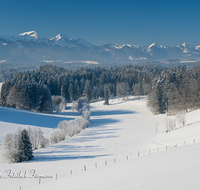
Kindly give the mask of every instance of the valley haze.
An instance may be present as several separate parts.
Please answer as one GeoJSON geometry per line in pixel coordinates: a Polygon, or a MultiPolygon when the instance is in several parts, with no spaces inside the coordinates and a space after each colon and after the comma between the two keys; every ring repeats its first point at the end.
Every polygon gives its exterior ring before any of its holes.
{"type": "Polygon", "coordinates": [[[69,68],[80,68],[83,66],[97,66],[95,65],[104,66],[117,66],[129,64],[154,64],[169,65],[169,66],[181,64],[192,65],[199,64],[200,56],[200,45],[194,46],[194,47],[185,42],[183,44],[168,46],[153,43],[148,46],[128,44],[119,45],[117,44],[106,44],[99,46],[97,46],[81,38],[75,39],[70,38],[61,34],[59,34],[49,39],[40,35],[35,31],[28,31],[30,32],[25,32],[18,35],[0,35],[0,65],[4,67],[8,65],[12,67],[22,66],[27,67],[29,66],[36,67],[43,64],[52,64],[69,68]]]}

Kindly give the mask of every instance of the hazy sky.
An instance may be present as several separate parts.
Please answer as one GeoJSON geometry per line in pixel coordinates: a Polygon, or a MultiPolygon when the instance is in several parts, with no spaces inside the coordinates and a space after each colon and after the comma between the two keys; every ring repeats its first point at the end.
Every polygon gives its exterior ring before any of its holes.
{"type": "Polygon", "coordinates": [[[187,42],[191,45],[200,45],[200,0],[46,0],[0,0],[0,35],[10,35],[17,34],[28,31],[34,30],[43,36],[50,38],[60,33],[71,38],[82,38],[96,45],[101,45],[111,43],[116,43],[121,45],[125,43],[140,45],[148,45],[154,42],[164,45],[175,45],[187,42]]]}

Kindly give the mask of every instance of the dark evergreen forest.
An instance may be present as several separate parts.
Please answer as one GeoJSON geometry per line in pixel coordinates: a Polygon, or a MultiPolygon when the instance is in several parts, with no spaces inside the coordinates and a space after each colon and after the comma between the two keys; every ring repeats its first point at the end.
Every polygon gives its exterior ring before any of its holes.
{"type": "Polygon", "coordinates": [[[72,70],[50,65],[46,65],[37,70],[19,72],[12,80],[8,80],[2,85],[1,96],[1,105],[30,110],[35,111],[51,113],[52,111],[52,96],[61,96],[67,102],[77,101],[76,100],[81,97],[86,96],[90,102],[105,98],[105,104],[109,104],[108,99],[110,98],[117,97],[126,99],[130,95],[140,96],[141,95],[148,95],[148,106],[154,114],[165,113],[175,114],[182,109],[186,111],[198,108],[200,104],[200,70],[198,66],[191,68],[183,66],[182,67],[170,68],[141,65],[131,65],[113,68],[115,67],[106,68],[102,67],[88,68],[83,68],[76,70],[72,70]]]}

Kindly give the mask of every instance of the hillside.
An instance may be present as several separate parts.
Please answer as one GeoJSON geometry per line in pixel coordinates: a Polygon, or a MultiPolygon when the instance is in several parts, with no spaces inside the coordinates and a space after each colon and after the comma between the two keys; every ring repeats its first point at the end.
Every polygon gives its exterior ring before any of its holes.
{"type": "MultiPolygon", "coordinates": [[[[57,189],[61,190],[66,188],[76,190],[85,189],[100,190],[105,189],[111,190],[148,189],[156,190],[161,189],[199,189],[200,187],[198,172],[198,166],[200,154],[198,152],[200,139],[199,135],[200,131],[199,126],[199,110],[191,112],[186,115],[187,126],[180,128],[178,124],[176,130],[166,133],[166,115],[162,114],[157,116],[153,115],[146,107],[146,96],[139,101],[132,96],[129,101],[111,100],[108,106],[103,105],[102,101],[91,104],[91,125],[81,133],[60,143],[51,146],[45,149],[38,150],[34,152],[35,159],[33,161],[14,164],[8,164],[0,163],[1,173],[1,185],[2,189],[20,189],[20,185],[24,189],[31,189],[35,190],[42,189],[57,189]],[[26,172],[30,176],[30,170],[35,169],[38,175],[44,175],[53,176],[53,178],[41,178],[41,185],[38,178],[25,178],[9,179],[5,178],[6,172],[8,168],[12,168],[12,173],[26,172]],[[83,170],[85,165],[87,171],[83,170]],[[72,176],[69,175],[72,170],[72,176]],[[195,145],[193,140],[195,138],[195,145]]],[[[26,127],[30,125],[33,127],[39,127],[48,135],[59,119],[72,119],[79,114],[68,109],[64,114],[68,116],[64,118],[63,115],[49,115],[41,114],[1,107],[0,127],[2,136],[8,132],[14,132],[18,126],[26,127]],[[9,117],[1,115],[6,111],[9,117]]]]}

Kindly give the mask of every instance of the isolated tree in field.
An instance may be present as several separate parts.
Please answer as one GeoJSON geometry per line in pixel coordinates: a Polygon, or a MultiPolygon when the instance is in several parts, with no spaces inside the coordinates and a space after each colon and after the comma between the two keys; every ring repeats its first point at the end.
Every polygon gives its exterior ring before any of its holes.
{"type": "Polygon", "coordinates": [[[23,129],[21,133],[21,137],[19,141],[18,154],[18,160],[16,161],[21,162],[30,160],[34,158],[33,153],[31,141],[30,141],[28,133],[26,129],[23,129]]]}
{"type": "Polygon", "coordinates": [[[105,100],[104,105],[109,105],[109,99],[110,91],[107,85],[104,85],[104,94],[105,100]]]}

